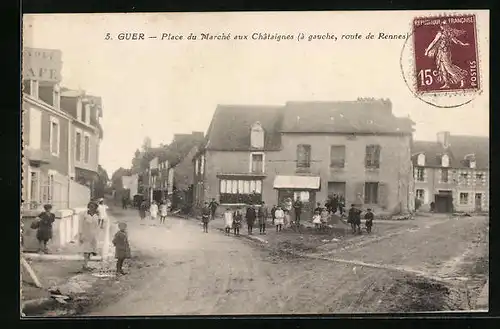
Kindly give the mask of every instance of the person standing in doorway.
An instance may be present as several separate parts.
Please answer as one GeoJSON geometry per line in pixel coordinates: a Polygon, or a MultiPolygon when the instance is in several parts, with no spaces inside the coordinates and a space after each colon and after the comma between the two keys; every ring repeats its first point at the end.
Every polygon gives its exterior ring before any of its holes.
{"type": "Polygon", "coordinates": [[[122,275],[127,274],[123,270],[123,264],[126,259],[131,257],[130,248],[128,240],[127,228],[127,224],[123,222],[118,224],[119,230],[115,235],[112,242],[115,247],[115,258],[117,259],[116,270],[116,275],[122,275]]]}
{"type": "Polygon", "coordinates": [[[89,270],[88,263],[92,255],[95,256],[97,255],[97,247],[98,221],[99,217],[97,211],[98,205],[94,202],[89,202],[87,206],[87,211],[80,216],[79,227],[79,241],[81,249],[83,253],[84,258],[83,267],[82,265],[83,270],[89,270]]]}
{"type": "Polygon", "coordinates": [[[256,216],[256,211],[253,205],[251,205],[247,208],[246,215],[246,219],[248,231],[249,236],[250,235],[252,235],[253,227],[255,222],[256,216]]]}
{"type": "Polygon", "coordinates": [[[297,229],[300,229],[300,224],[301,216],[303,205],[302,200],[301,202],[300,196],[297,196],[296,201],[295,201],[293,206],[295,214],[295,219],[294,223],[297,229]]]}
{"type": "Polygon", "coordinates": [[[217,208],[219,205],[213,197],[209,205],[210,209],[210,214],[211,220],[214,220],[215,218],[217,208]]]}
{"type": "Polygon", "coordinates": [[[260,234],[265,234],[267,217],[268,217],[268,210],[266,205],[264,201],[262,201],[261,206],[258,210],[258,217],[260,234]]]}
{"type": "Polygon", "coordinates": [[[47,204],[43,206],[45,211],[39,214],[35,222],[33,222],[32,227],[37,229],[36,237],[39,243],[39,252],[48,253],[47,242],[52,239],[52,232],[53,228],[52,227],[55,220],[55,215],[52,211],[52,205],[47,204]]]}
{"type": "Polygon", "coordinates": [[[276,211],[275,214],[275,220],[276,232],[281,232],[282,228],[284,223],[285,213],[282,209],[281,206],[278,206],[276,211]]]}
{"type": "Polygon", "coordinates": [[[208,225],[210,218],[211,214],[211,210],[209,206],[208,202],[205,202],[202,211],[202,219],[203,229],[204,233],[208,233],[208,225]]]}
{"type": "Polygon", "coordinates": [[[243,215],[240,208],[238,207],[234,213],[233,216],[233,228],[235,236],[239,236],[240,235],[240,231],[241,225],[243,219],[243,215]]]}

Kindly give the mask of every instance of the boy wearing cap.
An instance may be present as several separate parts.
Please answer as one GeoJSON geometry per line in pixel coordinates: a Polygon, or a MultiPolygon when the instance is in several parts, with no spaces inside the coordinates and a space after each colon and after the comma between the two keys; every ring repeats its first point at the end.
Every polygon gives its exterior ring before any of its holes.
{"type": "Polygon", "coordinates": [[[368,233],[371,233],[372,228],[373,224],[374,215],[371,209],[369,208],[368,207],[367,212],[364,217],[365,221],[366,219],[365,223],[366,229],[368,233]]]}
{"type": "Polygon", "coordinates": [[[127,228],[127,224],[123,222],[118,224],[119,230],[115,235],[112,242],[115,247],[115,258],[117,259],[116,270],[116,275],[121,275],[126,274],[122,269],[125,258],[130,258],[130,248],[128,240],[127,228]]]}

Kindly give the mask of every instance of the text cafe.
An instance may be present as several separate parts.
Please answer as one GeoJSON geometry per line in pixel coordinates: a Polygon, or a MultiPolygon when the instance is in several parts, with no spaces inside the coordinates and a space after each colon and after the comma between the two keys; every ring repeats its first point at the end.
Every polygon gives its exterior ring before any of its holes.
{"type": "Polygon", "coordinates": [[[28,48],[23,48],[23,80],[36,80],[42,82],[48,82],[57,83],[61,81],[61,70],[62,66],[61,51],[59,50],[46,49],[28,48]]]}

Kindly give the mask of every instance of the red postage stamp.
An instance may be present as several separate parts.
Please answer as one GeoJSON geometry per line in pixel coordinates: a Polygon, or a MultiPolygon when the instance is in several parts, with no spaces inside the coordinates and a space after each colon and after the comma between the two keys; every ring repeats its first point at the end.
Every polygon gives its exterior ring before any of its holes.
{"type": "Polygon", "coordinates": [[[470,91],[479,90],[480,82],[477,42],[476,17],[470,14],[458,16],[443,16],[414,19],[413,24],[416,89],[418,93],[428,93],[470,91]]]}

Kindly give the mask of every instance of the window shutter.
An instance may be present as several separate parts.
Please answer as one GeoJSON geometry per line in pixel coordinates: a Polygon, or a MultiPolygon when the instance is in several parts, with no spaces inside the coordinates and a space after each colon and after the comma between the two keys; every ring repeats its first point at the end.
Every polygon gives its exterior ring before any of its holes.
{"type": "Polygon", "coordinates": [[[380,181],[378,189],[378,204],[384,209],[388,207],[388,185],[385,183],[381,183],[380,181]]]}

